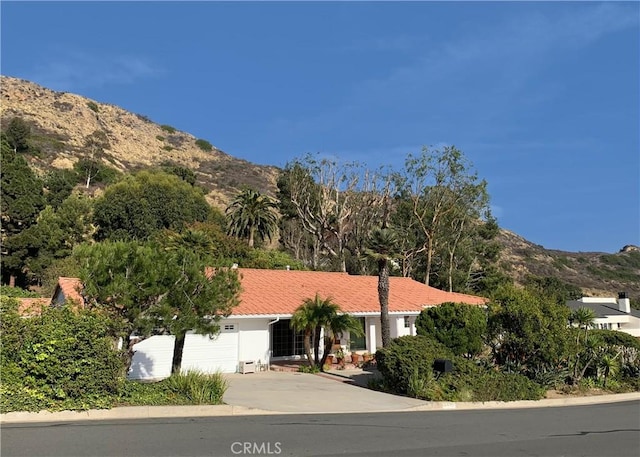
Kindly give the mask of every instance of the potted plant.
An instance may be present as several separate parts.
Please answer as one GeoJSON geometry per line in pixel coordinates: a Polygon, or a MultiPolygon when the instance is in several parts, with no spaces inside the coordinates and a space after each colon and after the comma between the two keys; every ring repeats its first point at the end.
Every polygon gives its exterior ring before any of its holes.
{"type": "Polygon", "coordinates": [[[333,363],[334,355],[332,354],[328,354],[326,359],[325,364],[331,366],[333,363]]]}
{"type": "Polygon", "coordinates": [[[366,352],[362,355],[363,363],[371,362],[370,361],[372,360],[372,356],[371,353],[367,352],[366,352]]]}
{"type": "Polygon", "coordinates": [[[351,355],[351,359],[353,364],[356,365],[358,364],[360,359],[360,355],[358,353],[354,352],[352,352],[351,355]]]}
{"type": "Polygon", "coordinates": [[[335,355],[336,355],[338,365],[341,367],[344,367],[345,359],[345,355],[343,349],[340,347],[337,351],[335,355]]]}

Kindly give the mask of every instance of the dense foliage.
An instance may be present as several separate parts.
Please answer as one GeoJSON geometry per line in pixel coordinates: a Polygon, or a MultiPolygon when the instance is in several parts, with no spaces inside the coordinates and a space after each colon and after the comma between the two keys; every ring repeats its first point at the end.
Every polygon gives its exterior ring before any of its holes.
{"type": "Polygon", "coordinates": [[[487,329],[487,317],[485,309],[477,306],[451,303],[445,303],[439,306],[427,308],[421,312],[415,323],[418,335],[431,336],[449,348],[457,355],[462,355],[468,357],[473,357],[478,355],[482,352],[487,329]]]}
{"type": "Polygon", "coordinates": [[[17,312],[17,300],[0,296],[2,317],[0,328],[3,346],[0,358],[2,370],[2,391],[0,408],[4,411],[11,410],[34,410],[50,408],[57,404],[85,404],[89,407],[105,407],[104,399],[117,394],[125,373],[123,360],[116,346],[117,325],[104,315],[93,311],[73,311],[68,308],[46,308],[41,316],[27,319],[20,317],[17,312]]]}

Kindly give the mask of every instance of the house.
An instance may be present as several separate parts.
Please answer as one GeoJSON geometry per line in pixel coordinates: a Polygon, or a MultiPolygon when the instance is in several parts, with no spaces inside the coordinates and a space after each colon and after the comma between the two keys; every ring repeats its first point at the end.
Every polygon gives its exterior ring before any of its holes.
{"type": "MultiPolygon", "coordinates": [[[[312,298],[317,294],[323,298],[331,298],[343,311],[359,319],[364,330],[365,337],[352,337],[348,334],[340,335],[340,344],[350,351],[374,353],[381,345],[380,309],[377,290],[378,276],[357,276],[339,272],[252,269],[238,268],[241,287],[239,302],[232,314],[220,321],[220,332],[213,337],[191,333],[186,335],[181,369],[208,372],[219,371],[229,373],[240,371],[243,362],[265,365],[278,361],[304,358],[303,335],[290,328],[291,317],[304,300],[312,298]]],[[[476,296],[442,291],[408,278],[390,276],[389,313],[391,338],[416,334],[415,319],[424,308],[452,302],[483,306],[487,300],[476,296]]],[[[129,374],[130,379],[156,380],[168,377],[171,372],[174,336],[156,335],[141,341],[133,346],[135,352],[129,374]]],[[[80,281],[76,278],[60,278],[53,300],[54,305],[71,299],[83,306],[80,281]]]]}
{"type": "MultiPolygon", "coordinates": [[[[365,337],[354,338],[347,334],[341,336],[340,343],[350,351],[374,353],[381,346],[380,313],[377,289],[378,276],[356,276],[338,272],[250,269],[238,268],[241,283],[240,302],[231,315],[220,322],[220,333],[213,338],[203,335],[189,334],[185,340],[182,364],[182,370],[239,372],[242,362],[249,361],[258,364],[268,364],[275,361],[304,358],[303,335],[291,329],[290,322],[292,315],[305,299],[313,298],[317,293],[323,298],[331,298],[343,311],[359,319],[365,332],[365,337]]],[[[453,302],[480,305],[486,304],[486,299],[470,295],[445,292],[405,277],[391,277],[389,303],[390,330],[392,338],[416,334],[415,319],[425,307],[436,306],[446,302],[453,302]]],[[[173,336],[154,336],[137,344],[130,379],[157,379],[170,375],[170,354],[172,350],[173,336]]]]}
{"type": "Polygon", "coordinates": [[[582,308],[587,308],[593,310],[596,317],[593,323],[594,328],[614,330],[625,332],[635,337],[640,337],[640,311],[631,309],[630,304],[630,300],[625,292],[620,292],[617,299],[612,297],[583,297],[577,300],[567,302],[567,306],[573,311],[582,308]]]}

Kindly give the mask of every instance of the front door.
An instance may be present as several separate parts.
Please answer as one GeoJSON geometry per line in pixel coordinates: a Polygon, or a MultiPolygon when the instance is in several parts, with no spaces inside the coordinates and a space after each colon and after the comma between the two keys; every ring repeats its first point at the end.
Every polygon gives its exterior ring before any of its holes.
{"type": "Polygon", "coordinates": [[[304,337],[302,332],[295,332],[290,326],[290,319],[285,319],[277,322],[272,325],[271,337],[272,353],[272,357],[288,357],[304,355],[304,337]]]}

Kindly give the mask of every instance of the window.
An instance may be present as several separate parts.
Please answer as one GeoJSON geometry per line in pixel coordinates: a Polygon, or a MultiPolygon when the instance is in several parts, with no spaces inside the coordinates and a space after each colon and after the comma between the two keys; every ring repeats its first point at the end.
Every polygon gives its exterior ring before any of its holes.
{"type": "Polygon", "coordinates": [[[404,316],[404,327],[406,328],[410,328],[411,326],[410,321],[410,317],[408,316],[404,316]]]}
{"type": "Polygon", "coordinates": [[[350,339],[349,346],[350,350],[366,350],[366,336],[365,319],[366,318],[362,317],[357,318],[360,322],[364,335],[356,337],[351,331],[350,334],[350,339]]]}

